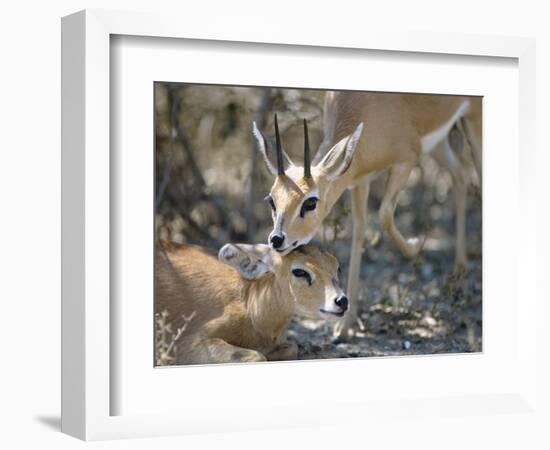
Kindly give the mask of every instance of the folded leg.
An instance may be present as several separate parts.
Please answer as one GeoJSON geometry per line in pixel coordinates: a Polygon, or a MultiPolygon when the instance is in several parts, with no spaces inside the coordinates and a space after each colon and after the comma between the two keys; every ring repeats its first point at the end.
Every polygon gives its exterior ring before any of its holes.
{"type": "Polygon", "coordinates": [[[266,361],[266,357],[261,353],[257,351],[232,345],[221,339],[217,338],[210,338],[198,342],[194,344],[188,349],[182,346],[178,352],[177,364],[201,364],[224,363],[255,362],[266,361]]]}

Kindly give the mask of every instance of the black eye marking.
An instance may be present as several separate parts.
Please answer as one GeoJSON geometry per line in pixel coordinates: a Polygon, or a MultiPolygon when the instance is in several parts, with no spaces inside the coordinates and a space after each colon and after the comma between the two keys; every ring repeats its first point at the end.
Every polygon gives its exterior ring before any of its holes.
{"type": "Polygon", "coordinates": [[[310,197],[303,202],[300,212],[300,216],[303,218],[306,212],[315,210],[319,199],[316,197],[310,197]]]}
{"type": "Polygon", "coordinates": [[[302,269],[293,269],[292,272],[293,275],[300,278],[305,278],[309,285],[311,286],[312,284],[312,279],[310,274],[306,271],[302,269]]]}
{"type": "Polygon", "coordinates": [[[275,211],[276,213],[276,209],[275,204],[271,195],[268,195],[263,199],[269,203],[274,213],[275,211]]]}

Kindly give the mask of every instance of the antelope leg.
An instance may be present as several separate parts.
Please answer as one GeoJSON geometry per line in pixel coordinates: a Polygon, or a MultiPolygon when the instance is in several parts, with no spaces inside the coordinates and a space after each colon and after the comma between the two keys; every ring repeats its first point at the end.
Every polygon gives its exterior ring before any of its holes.
{"type": "Polygon", "coordinates": [[[355,187],[351,190],[352,204],[353,233],[349,266],[347,293],[350,309],[342,320],[336,324],[334,335],[338,338],[345,339],[348,335],[349,328],[355,322],[358,312],[359,278],[367,221],[367,207],[370,185],[369,181],[355,187]]]}
{"type": "Polygon", "coordinates": [[[379,212],[382,228],[388,233],[404,256],[411,259],[417,256],[423,244],[423,239],[418,237],[405,239],[395,225],[394,216],[398,195],[405,186],[411,171],[414,166],[410,163],[401,163],[393,166],[390,170],[385,192],[379,212]]]}
{"type": "Polygon", "coordinates": [[[433,155],[437,162],[449,172],[453,180],[453,191],[455,203],[455,271],[459,272],[465,269],[467,265],[465,218],[468,186],[467,166],[465,161],[459,155],[464,151],[463,144],[456,148],[452,147],[446,138],[434,151],[433,155]]]}
{"type": "Polygon", "coordinates": [[[192,346],[188,355],[181,355],[184,357],[178,359],[178,364],[201,364],[224,363],[253,362],[266,361],[266,357],[261,353],[257,351],[236,346],[228,343],[222,339],[216,338],[210,338],[201,341],[192,346]]]}

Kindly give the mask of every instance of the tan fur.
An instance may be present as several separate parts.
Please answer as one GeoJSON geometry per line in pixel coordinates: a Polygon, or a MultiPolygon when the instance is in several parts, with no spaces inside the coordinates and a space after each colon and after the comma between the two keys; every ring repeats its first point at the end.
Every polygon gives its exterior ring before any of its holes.
{"type": "Polygon", "coordinates": [[[305,244],[315,235],[335,203],[346,189],[352,189],[354,227],[348,286],[352,312],[337,333],[340,337],[346,334],[349,324],[355,320],[360,262],[363,246],[367,212],[368,186],[373,176],[382,171],[388,171],[386,190],[379,212],[382,226],[406,257],[414,258],[422,248],[423,238],[404,238],[395,225],[394,216],[398,194],[405,186],[411,171],[418,163],[423,147],[425,152],[430,153],[451,172],[455,181],[455,191],[457,216],[456,267],[466,265],[464,216],[467,182],[467,159],[473,160],[479,178],[481,178],[481,99],[474,97],[350,92],[328,92],[325,99],[324,124],[325,137],[313,162],[312,173],[314,179],[304,180],[302,167],[292,165],[283,176],[277,176],[270,193],[276,207],[275,223],[284,222],[279,232],[285,232],[286,246],[305,244]],[[333,160],[330,168],[321,167],[329,154],[341,154],[360,123],[365,124],[349,165],[343,174],[335,177],[331,175],[339,161],[333,160]],[[468,150],[453,150],[448,141],[448,134],[454,126],[464,135],[468,150]],[[299,213],[303,200],[316,191],[319,200],[316,210],[300,218],[299,213]]]}
{"type": "MultiPolygon", "coordinates": [[[[384,170],[398,163],[407,162],[416,163],[420,153],[420,138],[432,132],[448,120],[464,101],[473,105],[464,117],[471,119],[477,136],[481,136],[481,99],[473,97],[433,95],[369,93],[363,92],[337,92],[330,109],[324,113],[336,117],[334,129],[325,139],[335,143],[350,135],[361,121],[365,124],[359,145],[354,155],[354,162],[346,176],[350,182],[371,172],[384,170]]],[[[319,154],[315,159],[317,161],[323,154],[319,154]]]]}
{"type": "MultiPolygon", "coordinates": [[[[246,280],[233,268],[221,262],[201,247],[162,242],[157,245],[156,258],[156,312],[167,310],[174,329],[184,325],[184,318],[192,317],[177,344],[176,364],[197,364],[270,360],[279,359],[296,359],[297,347],[285,341],[288,324],[295,314],[305,315],[316,319],[325,318],[319,311],[328,296],[335,292],[337,262],[334,257],[312,246],[305,246],[285,256],[277,254],[270,255],[273,270],[254,280],[246,280]],[[313,276],[311,287],[304,279],[294,277],[290,271],[297,266],[308,270],[313,276]]],[[[249,263],[253,256],[252,251],[246,258],[249,263]]]]}

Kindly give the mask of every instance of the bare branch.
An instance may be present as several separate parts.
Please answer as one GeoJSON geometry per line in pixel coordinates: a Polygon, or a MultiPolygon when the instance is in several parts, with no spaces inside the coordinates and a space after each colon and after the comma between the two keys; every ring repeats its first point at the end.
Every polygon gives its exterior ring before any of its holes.
{"type": "Polygon", "coordinates": [[[163,310],[160,314],[156,313],[157,325],[157,334],[159,338],[156,343],[157,347],[156,351],[158,356],[156,362],[158,366],[171,364],[175,359],[173,353],[175,350],[175,346],[186,330],[196,313],[195,311],[189,316],[182,315],[184,323],[171,338],[169,344],[167,341],[167,334],[172,334],[171,325],[168,321],[168,310],[163,310]]]}
{"type": "Polygon", "coordinates": [[[178,329],[176,334],[170,343],[165,353],[167,356],[170,355],[175,345],[180,338],[195,315],[196,313],[194,310],[193,312],[189,317],[182,315],[184,322],[183,326],[179,328],[178,329]]]}
{"type": "Polygon", "coordinates": [[[168,159],[165,162],[162,179],[157,191],[157,194],[155,203],[157,208],[159,207],[166,189],[170,181],[171,175],[174,151],[174,138],[177,115],[177,105],[174,99],[173,87],[167,85],[167,94],[170,113],[170,122],[168,159]]]}

